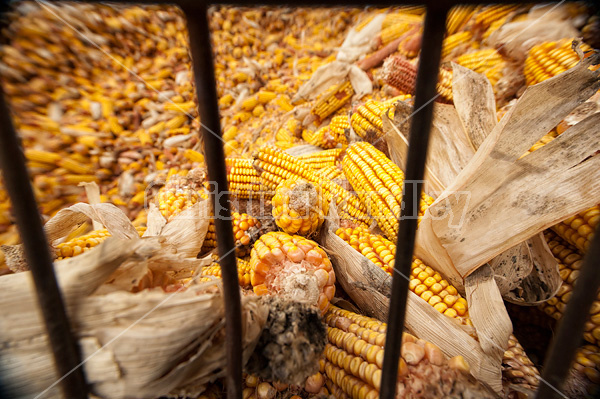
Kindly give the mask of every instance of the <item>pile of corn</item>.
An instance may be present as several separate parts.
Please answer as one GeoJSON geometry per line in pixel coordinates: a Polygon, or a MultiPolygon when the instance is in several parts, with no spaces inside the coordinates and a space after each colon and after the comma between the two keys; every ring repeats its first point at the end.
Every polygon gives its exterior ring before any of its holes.
{"type": "MultiPolygon", "coordinates": [[[[335,234],[387,273],[393,273],[404,172],[390,160],[385,141],[385,118],[393,119],[395,103],[412,104],[424,16],[423,7],[380,9],[313,9],[216,7],[210,10],[215,70],[228,181],[233,203],[232,223],[236,241],[239,283],[246,295],[278,294],[318,306],[328,326],[328,343],[318,371],[302,386],[290,386],[246,375],[244,398],[306,397],[375,398],[379,393],[386,324],[333,306],[336,279],[331,262],[319,242],[319,229],[331,204],[335,204],[344,224],[335,234]],[[294,96],[319,68],[334,61],[349,29],[359,31],[383,12],[382,28],[365,60],[387,49],[390,57],[363,68],[374,84],[374,92],[359,99],[349,78],[340,79],[306,100],[294,96]],[[309,144],[322,150],[294,155],[295,147],[309,144]],[[305,204],[298,195],[310,191],[305,204]]],[[[128,215],[141,235],[145,230],[147,204],[154,203],[167,221],[208,197],[208,184],[185,20],[179,8],[168,6],[61,5],[46,2],[17,4],[6,30],[7,43],[0,48],[2,84],[23,144],[34,191],[45,220],[65,207],[87,199],[79,182],[98,182],[102,202],[114,203],[128,215]]],[[[499,83],[514,65],[508,55],[486,45],[486,39],[507,21],[524,19],[529,8],[509,5],[466,6],[452,8],[447,19],[436,101],[452,103],[452,61],[487,76],[498,99],[505,103],[499,83]]],[[[600,218],[598,205],[555,225],[545,235],[558,262],[564,283],[557,296],[541,307],[547,314],[558,319],[564,312],[583,257],[600,218]]],[[[461,385],[469,366],[460,358],[446,359],[433,344],[405,335],[398,387],[408,398],[418,394],[426,375],[451,383],[453,389],[441,384],[438,393],[450,394],[461,385]]],[[[415,257],[408,288],[442,314],[471,330],[467,300],[438,272],[415,257]]],[[[533,45],[520,69],[524,86],[538,83],[573,67],[579,59],[567,39],[533,45]]],[[[572,371],[592,385],[600,383],[600,359],[596,345],[600,342],[600,302],[594,305],[584,336],[589,345],[581,348],[572,371]]],[[[540,373],[513,336],[502,361],[505,385],[535,390],[540,373]]],[[[58,260],[90,251],[110,235],[106,230],[94,230],[85,222],[53,249],[58,260]]],[[[19,243],[8,197],[0,182],[0,246],[19,243]]],[[[199,282],[221,277],[218,258],[194,274],[199,282]]],[[[564,122],[553,129],[527,152],[535,151],[565,131],[564,122]]],[[[201,254],[216,249],[215,226],[211,220],[201,254]]],[[[598,18],[590,17],[581,32],[585,38],[598,28],[598,18]]],[[[212,384],[203,397],[222,397],[223,388],[212,384]]],[[[434,200],[424,194],[417,219],[434,200]]],[[[0,252],[0,275],[8,272],[0,252]]],[[[584,6],[568,9],[574,14],[587,12],[584,6]]]]}

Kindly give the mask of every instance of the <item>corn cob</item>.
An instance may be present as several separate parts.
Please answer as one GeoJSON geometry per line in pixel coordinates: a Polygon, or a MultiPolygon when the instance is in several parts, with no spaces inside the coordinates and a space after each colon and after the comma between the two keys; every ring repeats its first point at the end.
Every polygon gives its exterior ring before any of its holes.
{"type": "MultiPolygon", "coordinates": [[[[555,297],[550,299],[540,306],[543,311],[547,314],[558,320],[562,317],[576,281],[579,274],[579,270],[582,265],[582,255],[574,247],[550,230],[545,230],[544,235],[550,249],[559,264],[559,272],[563,283],[555,297]]],[[[585,326],[584,339],[597,346],[600,342],[600,294],[590,310],[590,317],[585,326]]]]}
{"type": "MultiPolygon", "coordinates": [[[[251,288],[250,279],[250,266],[249,262],[237,257],[238,278],[240,287],[247,289],[251,288]]],[[[217,260],[213,260],[212,264],[203,268],[202,269],[200,278],[211,276],[221,278],[221,267],[217,260]]]]}
{"type": "Polygon", "coordinates": [[[599,393],[600,387],[600,348],[596,345],[587,344],[577,349],[574,363],[572,367],[569,377],[565,383],[565,392],[571,397],[593,397],[599,393]]]}
{"type": "MultiPolygon", "coordinates": [[[[433,306],[438,311],[465,324],[471,324],[468,320],[468,308],[466,300],[462,298],[456,289],[438,273],[424,264],[421,260],[414,258],[412,262],[409,289],[433,306]]],[[[373,234],[363,227],[349,228],[339,228],[335,233],[341,238],[362,254],[392,276],[395,261],[396,245],[381,235],[373,234]]]]}
{"type": "Polygon", "coordinates": [[[503,60],[501,55],[494,49],[484,49],[473,52],[464,54],[458,57],[456,61],[458,64],[470,69],[478,73],[484,73],[489,69],[495,66],[503,60]]]}
{"type": "Polygon", "coordinates": [[[340,215],[346,218],[366,222],[368,218],[366,210],[359,200],[346,190],[337,184],[328,180],[322,178],[316,171],[301,160],[279,150],[274,147],[268,146],[261,149],[255,156],[255,166],[260,174],[262,184],[268,189],[273,190],[283,181],[292,178],[301,178],[317,186],[321,187],[325,200],[329,203],[335,198],[337,206],[339,206],[340,215]]]}
{"type": "Polygon", "coordinates": [[[320,122],[343,106],[347,102],[348,102],[354,93],[352,86],[349,80],[346,80],[341,83],[334,85],[322,94],[311,110],[311,113],[317,117],[320,122]]]}
{"type": "Polygon", "coordinates": [[[340,159],[343,155],[344,150],[341,148],[335,148],[333,149],[326,150],[295,157],[299,160],[304,164],[310,167],[314,170],[318,170],[330,166],[335,166],[339,163],[340,159]]]}
{"type": "MultiPolygon", "coordinates": [[[[524,67],[524,73],[527,85],[534,85],[559,74],[575,66],[579,61],[579,57],[571,47],[572,39],[567,39],[556,42],[545,42],[532,47],[529,51],[524,67]]],[[[591,50],[589,46],[582,42],[581,49],[585,52],[591,50]]]]}
{"type": "Polygon", "coordinates": [[[338,115],[333,117],[329,125],[329,129],[331,134],[335,139],[335,141],[343,146],[348,145],[346,136],[349,129],[350,125],[347,115],[338,115]]]}
{"type": "Polygon", "coordinates": [[[479,12],[475,15],[475,24],[479,27],[483,29],[487,28],[495,21],[500,20],[507,16],[510,13],[516,10],[520,6],[516,5],[510,5],[492,5],[485,7],[479,12]]]}
{"type": "Polygon", "coordinates": [[[302,138],[309,144],[320,147],[324,149],[330,149],[335,148],[338,144],[330,129],[329,125],[319,128],[317,131],[313,132],[309,130],[305,130],[302,134],[302,138]]]}
{"type": "Polygon", "coordinates": [[[290,179],[281,183],[277,188],[272,201],[273,208],[272,213],[277,225],[285,232],[289,234],[296,234],[307,236],[314,234],[321,226],[328,211],[329,205],[323,198],[321,189],[317,186],[302,179],[290,179]]]}
{"type": "Polygon", "coordinates": [[[437,87],[437,90],[442,99],[448,102],[453,102],[452,87],[452,71],[445,67],[441,67],[439,71],[437,87]]]}
{"type": "MultiPolygon", "coordinates": [[[[462,324],[473,326],[468,314],[468,306],[467,302],[454,287],[445,280],[440,274],[424,264],[420,259],[414,258],[411,268],[411,275],[409,285],[409,289],[428,303],[441,313],[462,324]]],[[[336,231],[337,235],[370,260],[391,275],[394,264],[396,248],[395,244],[380,235],[373,234],[363,227],[341,228],[336,231]]],[[[512,384],[535,390],[538,384],[539,373],[520,345],[512,334],[509,339],[508,347],[503,357],[503,378],[508,384],[512,384]]]]}
{"type": "MultiPolygon", "coordinates": [[[[59,260],[70,258],[81,254],[90,250],[105,241],[105,240],[112,235],[105,229],[99,229],[78,237],[76,237],[68,241],[58,244],[55,249],[56,259],[59,260]]],[[[145,232],[146,228],[145,226],[138,226],[136,229],[140,236],[145,232]]]]}
{"type": "Polygon", "coordinates": [[[335,166],[331,165],[333,166],[329,166],[319,169],[317,172],[317,174],[328,180],[334,180],[339,179],[344,177],[342,171],[339,167],[335,166]]]}
{"type": "Polygon", "coordinates": [[[456,33],[463,28],[476,11],[476,7],[471,5],[460,5],[452,8],[448,15],[446,25],[446,35],[452,35],[456,33]]]}
{"type": "MultiPolygon", "coordinates": [[[[379,397],[384,351],[386,325],[376,320],[352,313],[331,305],[325,316],[325,321],[328,326],[327,331],[328,344],[326,345],[320,371],[326,375],[328,380],[326,383],[332,392],[342,392],[352,399],[375,399],[379,397]]],[[[493,397],[479,386],[466,383],[470,368],[464,359],[460,356],[447,360],[438,347],[428,342],[419,339],[407,333],[402,334],[402,356],[400,360],[398,374],[398,397],[406,398],[427,397],[461,397],[461,393],[469,386],[470,390],[476,390],[476,397],[493,397]]]]}
{"type": "Polygon", "coordinates": [[[397,19],[396,23],[387,27],[382,29],[379,36],[382,45],[385,45],[393,41],[398,38],[411,29],[417,24],[422,23],[422,18],[419,16],[411,16],[407,15],[402,19],[397,19]]]}
{"type": "Polygon", "coordinates": [[[413,94],[415,86],[417,70],[415,65],[403,57],[401,56],[392,56],[394,57],[389,57],[385,60],[382,71],[382,77],[385,82],[391,86],[406,94],[413,94]]]}
{"type": "MultiPolygon", "coordinates": [[[[346,155],[342,162],[344,173],[364,205],[369,210],[388,239],[395,240],[397,235],[398,227],[398,219],[400,215],[402,196],[402,185],[404,177],[403,171],[382,153],[370,144],[365,142],[357,142],[348,147],[346,155]]],[[[423,192],[419,215],[422,215],[425,210],[434,200],[423,192]]],[[[416,215],[408,215],[412,217],[416,215]]]]}
{"type": "Polygon", "coordinates": [[[384,19],[382,23],[382,30],[390,27],[400,22],[404,21],[408,18],[415,18],[415,16],[422,16],[425,11],[424,7],[420,6],[402,6],[399,11],[387,14],[384,19]]]}
{"type": "Polygon", "coordinates": [[[180,188],[164,185],[159,191],[157,198],[158,207],[162,215],[168,220],[182,212],[184,210],[192,206],[201,199],[197,191],[197,190],[186,187],[178,187],[180,188]]]}
{"type": "Polygon", "coordinates": [[[274,294],[309,303],[316,306],[324,313],[335,293],[335,275],[331,263],[326,254],[317,243],[300,236],[293,236],[280,232],[271,232],[261,236],[255,243],[251,253],[250,265],[251,269],[251,282],[256,295],[274,294]]]}
{"type": "Polygon", "coordinates": [[[245,199],[249,198],[254,194],[258,195],[264,192],[261,187],[260,178],[258,172],[253,168],[253,159],[241,158],[226,158],[227,177],[228,179],[229,189],[232,193],[234,195],[241,199],[245,199]]]}
{"type": "Polygon", "coordinates": [[[472,32],[468,31],[463,31],[451,35],[445,38],[443,42],[441,57],[444,59],[453,53],[459,46],[467,44],[471,40],[473,36],[472,32]]]}
{"type": "Polygon", "coordinates": [[[561,237],[584,253],[589,249],[589,246],[600,220],[600,205],[597,205],[573,216],[563,221],[552,227],[552,230],[561,237]]]}
{"type": "MultiPolygon", "coordinates": [[[[260,232],[261,224],[257,219],[245,213],[231,212],[233,228],[233,230],[236,248],[236,255],[239,257],[243,257],[247,255],[250,249],[250,245],[258,237],[254,237],[260,232]]],[[[206,236],[200,253],[205,253],[210,251],[217,247],[217,239],[214,218],[211,218],[206,236]]]]}
{"type": "Polygon", "coordinates": [[[556,128],[555,128],[545,135],[529,149],[527,153],[530,153],[535,151],[550,142],[559,135],[560,135],[561,130],[556,128]]]}

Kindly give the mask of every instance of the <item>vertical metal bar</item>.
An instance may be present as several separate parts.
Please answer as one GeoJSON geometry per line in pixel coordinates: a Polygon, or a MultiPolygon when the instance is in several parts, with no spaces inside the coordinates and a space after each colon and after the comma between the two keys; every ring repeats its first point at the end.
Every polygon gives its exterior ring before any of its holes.
{"type": "Polygon", "coordinates": [[[418,70],[414,108],[410,130],[409,147],[403,192],[404,207],[401,212],[397,242],[397,247],[388,318],[388,323],[383,364],[380,399],[395,399],[399,359],[401,352],[402,333],[405,315],[409,280],[417,225],[417,218],[423,179],[432,117],[434,100],[437,95],[436,86],[446,19],[447,9],[428,7],[425,19],[421,53],[418,70]]]}
{"type": "Polygon", "coordinates": [[[585,256],[581,270],[563,316],[559,323],[557,334],[552,341],[543,370],[541,381],[535,398],[548,399],[558,397],[564,381],[567,376],[583,334],[585,324],[589,316],[590,309],[597,296],[600,285],[600,232],[597,228],[588,252],[585,256]]]}
{"type": "Polygon", "coordinates": [[[26,167],[23,153],[6,104],[2,87],[0,87],[0,165],[2,169],[6,189],[9,195],[27,260],[35,286],[39,305],[41,309],[53,353],[58,375],[65,378],[60,383],[65,398],[87,398],[87,389],[83,369],[79,367],[80,361],[79,348],[72,334],[61,293],[58,286],[48,245],[26,167]]]}
{"type": "Polygon", "coordinates": [[[190,45],[201,124],[201,129],[209,178],[213,184],[211,199],[213,204],[215,225],[225,298],[227,369],[227,398],[232,399],[242,399],[242,371],[241,308],[234,240],[229,202],[227,178],[223,145],[222,141],[214,71],[213,58],[206,5],[202,4],[188,8],[184,7],[190,39],[190,45]]]}

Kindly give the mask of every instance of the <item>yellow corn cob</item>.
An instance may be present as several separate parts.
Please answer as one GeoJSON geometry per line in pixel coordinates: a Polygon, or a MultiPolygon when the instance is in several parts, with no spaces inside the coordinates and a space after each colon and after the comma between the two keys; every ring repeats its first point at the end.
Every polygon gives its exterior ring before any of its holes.
{"type": "MultiPolygon", "coordinates": [[[[404,176],[403,171],[382,153],[370,144],[365,142],[358,142],[349,146],[342,163],[344,173],[363,204],[369,210],[388,239],[394,241],[397,235],[398,227],[398,219],[400,215],[402,196],[402,187],[404,176]]],[[[434,200],[423,192],[419,213],[419,217],[434,200]]],[[[408,215],[412,217],[417,215],[408,215]]]]}
{"type": "MultiPolygon", "coordinates": [[[[447,282],[440,274],[424,264],[420,259],[413,259],[409,289],[433,306],[437,310],[449,317],[454,318],[465,324],[471,324],[468,320],[468,308],[466,300],[460,296],[456,288],[447,282]]],[[[336,231],[337,235],[370,260],[392,276],[395,261],[396,245],[381,235],[373,234],[363,227],[355,228],[341,228],[336,231]]]]}
{"type": "Polygon", "coordinates": [[[343,146],[347,145],[347,140],[346,136],[347,132],[350,127],[350,123],[349,123],[347,115],[338,115],[333,117],[329,125],[329,128],[331,133],[335,139],[335,141],[343,146]]]}
{"type": "Polygon", "coordinates": [[[332,265],[325,252],[317,243],[300,236],[294,236],[281,232],[271,232],[261,236],[255,243],[252,249],[250,262],[251,272],[251,282],[254,292],[258,295],[275,294],[301,301],[308,302],[317,307],[324,313],[335,293],[335,276],[332,265]],[[298,268],[301,263],[302,268],[298,268]]]}
{"type": "Polygon", "coordinates": [[[472,39],[473,35],[471,31],[463,31],[451,35],[445,38],[443,42],[441,57],[443,59],[449,56],[458,46],[463,45],[467,43],[472,39]]]}
{"type": "MultiPolygon", "coordinates": [[[[577,279],[583,262],[583,257],[574,247],[550,230],[545,230],[544,235],[550,249],[559,264],[559,272],[563,283],[555,297],[550,299],[540,306],[543,311],[554,318],[559,320],[564,312],[569,299],[572,294],[573,286],[577,279]]],[[[584,339],[589,342],[596,345],[600,344],[600,294],[590,310],[590,317],[585,326],[584,339]]]]}
{"type": "Polygon", "coordinates": [[[264,91],[264,90],[258,92],[258,99],[259,103],[264,104],[266,104],[275,98],[277,95],[276,93],[269,91],[264,91]]]}
{"type": "MultiPolygon", "coordinates": [[[[250,280],[250,266],[249,262],[241,258],[237,258],[238,276],[239,284],[242,288],[247,289],[251,287],[250,280]]],[[[200,278],[208,276],[212,276],[221,278],[221,268],[217,261],[213,260],[213,263],[209,266],[202,268],[200,278]]]]}
{"type": "Polygon", "coordinates": [[[244,100],[241,105],[242,110],[247,111],[252,111],[258,104],[258,100],[257,96],[253,96],[244,100]]]}
{"type": "Polygon", "coordinates": [[[159,191],[157,195],[157,205],[162,215],[168,220],[182,212],[184,210],[192,206],[200,200],[198,192],[194,189],[185,186],[179,187],[172,187],[168,185],[164,185],[159,191]]]}
{"type": "Polygon", "coordinates": [[[298,159],[304,164],[310,166],[313,170],[318,170],[325,167],[331,166],[335,166],[339,163],[340,159],[343,155],[344,150],[341,148],[336,148],[332,149],[326,150],[295,157],[298,159]]]}
{"type": "Polygon", "coordinates": [[[91,166],[85,165],[70,158],[63,158],[57,162],[59,166],[73,173],[78,174],[84,175],[89,174],[93,174],[94,170],[91,166]]]}
{"type": "Polygon", "coordinates": [[[425,10],[424,7],[418,6],[412,6],[408,7],[402,7],[399,12],[390,13],[386,15],[382,23],[382,30],[390,27],[400,22],[408,20],[412,20],[416,22],[421,21],[425,10]]]}
{"type": "Polygon", "coordinates": [[[371,137],[382,137],[383,133],[383,124],[381,116],[385,109],[384,103],[377,102],[369,99],[366,103],[358,107],[356,112],[353,113],[351,117],[351,124],[353,129],[358,135],[364,139],[371,137]]]}
{"type": "MultiPolygon", "coordinates": [[[[320,366],[320,372],[327,376],[326,384],[331,392],[342,393],[353,399],[377,399],[379,395],[383,363],[386,325],[377,320],[365,317],[336,307],[331,305],[325,316],[328,340],[320,366]]],[[[461,392],[468,386],[471,393],[476,392],[477,397],[493,397],[486,390],[476,383],[468,384],[469,366],[461,356],[450,359],[446,358],[437,346],[403,332],[401,355],[398,373],[398,397],[425,397],[422,393],[427,392],[426,397],[462,397],[461,392]]]]}
{"type": "Polygon", "coordinates": [[[493,67],[502,61],[502,57],[497,50],[493,49],[485,49],[461,55],[457,58],[456,62],[461,65],[474,71],[479,73],[483,73],[487,70],[493,67]]]}
{"type": "MultiPolygon", "coordinates": [[[[244,257],[249,253],[250,245],[257,237],[253,237],[257,235],[261,226],[260,222],[255,218],[245,213],[232,212],[231,217],[232,215],[233,232],[236,246],[236,255],[239,257],[244,257]]],[[[217,247],[217,239],[214,219],[211,218],[208,228],[207,234],[200,253],[205,253],[217,247]]]]}
{"type": "Polygon", "coordinates": [[[165,128],[168,129],[176,129],[182,126],[187,120],[187,115],[183,114],[179,114],[169,120],[165,123],[165,128]]]}
{"type": "Polygon", "coordinates": [[[582,393],[586,394],[590,397],[597,395],[600,389],[600,348],[596,345],[587,344],[582,346],[577,350],[574,363],[571,370],[571,378],[566,381],[565,386],[567,392],[575,392],[569,397],[574,397],[582,393]]]}
{"type": "Polygon", "coordinates": [[[415,86],[417,70],[415,65],[403,57],[401,56],[394,56],[386,59],[383,66],[382,75],[384,82],[406,94],[413,94],[415,86]]]}
{"type": "Polygon", "coordinates": [[[289,234],[296,234],[307,236],[314,234],[321,226],[328,211],[329,203],[324,200],[321,189],[317,186],[302,179],[295,179],[291,178],[283,182],[277,187],[272,202],[273,207],[272,214],[275,219],[277,225],[285,232],[289,234]]]}
{"type": "Polygon", "coordinates": [[[253,166],[253,160],[244,158],[226,158],[227,177],[228,179],[229,189],[232,193],[234,195],[241,199],[245,199],[249,198],[254,194],[259,194],[264,192],[261,187],[261,183],[259,175],[253,166]]]}
{"type": "MultiPolygon", "coordinates": [[[[534,85],[559,74],[575,66],[579,61],[579,57],[571,47],[572,39],[566,39],[556,42],[545,42],[532,47],[529,51],[524,67],[524,73],[527,85],[534,85]]],[[[585,52],[591,49],[584,42],[580,48],[585,52]]]]}
{"type": "Polygon", "coordinates": [[[383,46],[398,38],[411,29],[417,23],[421,22],[420,17],[419,20],[409,19],[399,20],[394,24],[382,30],[380,34],[380,39],[383,46]]]}
{"type": "Polygon", "coordinates": [[[255,155],[255,160],[254,164],[260,175],[262,184],[268,189],[274,190],[281,182],[290,178],[302,178],[315,185],[321,187],[325,199],[328,203],[335,198],[337,204],[340,208],[340,214],[349,218],[367,221],[366,209],[359,201],[346,190],[337,184],[323,178],[312,168],[299,159],[279,150],[275,147],[267,146],[258,151],[255,155]]]}
{"type": "Polygon", "coordinates": [[[204,161],[204,155],[196,151],[190,149],[186,149],[185,151],[184,149],[184,157],[190,161],[193,162],[203,163],[204,161]]]}
{"type": "Polygon", "coordinates": [[[576,247],[584,253],[588,251],[590,243],[598,226],[600,219],[600,205],[597,205],[573,216],[552,227],[552,230],[568,242],[576,247]]]}
{"type": "Polygon", "coordinates": [[[302,134],[302,138],[309,144],[314,145],[320,147],[324,149],[328,149],[335,148],[338,144],[334,137],[331,133],[329,126],[323,126],[316,131],[312,131],[305,129],[302,134]]]}
{"type": "Polygon", "coordinates": [[[446,35],[452,35],[458,32],[462,28],[463,28],[476,11],[476,6],[470,5],[460,5],[452,8],[448,15],[446,25],[446,35]]]}
{"type": "MultiPolygon", "coordinates": [[[[55,251],[57,260],[60,260],[73,257],[88,251],[101,243],[112,235],[105,229],[99,229],[101,230],[96,230],[84,235],[76,237],[70,240],[57,245],[55,251]]],[[[147,228],[143,226],[138,226],[136,229],[141,237],[147,228]]]]}
{"type": "Polygon", "coordinates": [[[512,5],[508,4],[506,5],[492,5],[485,7],[479,12],[475,15],[475,24],[479,27],[483,29],[487,28],[495,21],[502,19],[512,12],[516,10],[520,5],[512,5]]]}
{"type": "Polygon", "coordinates": [[[349,80],[346,80],[341,83],[335,85],[325,91],[320,97],[311,110],[311,113],[317,116],[318,120],[323,120],[343,106],[347,102],[348,102],[354,93],[352,86],[349,80]]]}
{"type": "Polygon", "coordinates": [[[522,347],[515,336],[510,334],[508,346],[503,356],[502,363],[502,372],[503,380],[510,389],[510,385],[520,386],[530,390],[535,391],[539,385],[540,376],[539,372],[522,347]]]}
{"type": "Polygon", "coordinates": [[[441,67],[439,71],[437,87],[437,91],[442,99],[448,102],[453,102],[452,87],[452,70],[441,67]]]}
{"type": "Polygon", "coordinates": [[[185,113],[189,113],[197,107],[193,101],[187,101],[189,102],[178,103],[172,102],[168,102],[164,103],[164,110],[167,111],[173,111],[185,113]]]}
{"type": "Polygon", "coordinates": [[[70,174],[63,174],[58,180],[59,183],[63,185],[77,185],[83,182],[98,182],[98,177],[94,175],[70,174]]]}
{"type": "Polygon", "coordinates": [[[224,141],[227,141],[235,139],[238,133],[239,132],[237,127],[235,126],[230,126],[229,128],[225,129],[222,137],[224,141]]]}
{"type": "Polygon", "coordinates": [[[328,180],[336,180],[334,179],[344,178],[342,170],[339,167],[331,165],[320,169],[316,172],[324,178],[328,180]]]}
{"type": "Polygon", "coordinates": [[[62,158],[60,154],[52,153],[52,152],[29,149],[25,149],[25,156],[27,160],[37,162],[49,164],[57,164],[62,158]]]}
{"type": "MultiPolygon", "coordinates": [[[[499,29],[507,20],[508,19],[508,15],[500,19],[493,21],[485,31],[482,37],[482,41],[484,41],[484,42],[490,37],[492,33],[499,29]]],[[[513,19],[512,22],[517,22],[517,21],[513,19]]]]}

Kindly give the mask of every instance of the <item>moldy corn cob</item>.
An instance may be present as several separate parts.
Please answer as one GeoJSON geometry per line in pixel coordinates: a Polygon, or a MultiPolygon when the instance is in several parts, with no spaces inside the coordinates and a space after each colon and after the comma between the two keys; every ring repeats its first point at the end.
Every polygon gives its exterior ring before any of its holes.
{"type": "Polygon", "coordinates": [[[294,236],[281,232],[271,232],[261,236],[255,243],[252,249],[250,262],[251,272],[251,282],[254,292],[258,295],[279,295],[316,306],[324,313],[335,293],[335,275],[330,261],[323,249],[315,242],[300,236],[294,236]]]}
{"type": "Polygon", "coordinates": [[[277,225],[285,232],[289,234],[298,234],[304,236],[309,236],[318,231],[328,213],[329,203],[324,200],[321,189],[317,186],[302,179],[288,179],[280,184],[277,188],[272,201],[273,208],[272,213],[277,225]]]}

